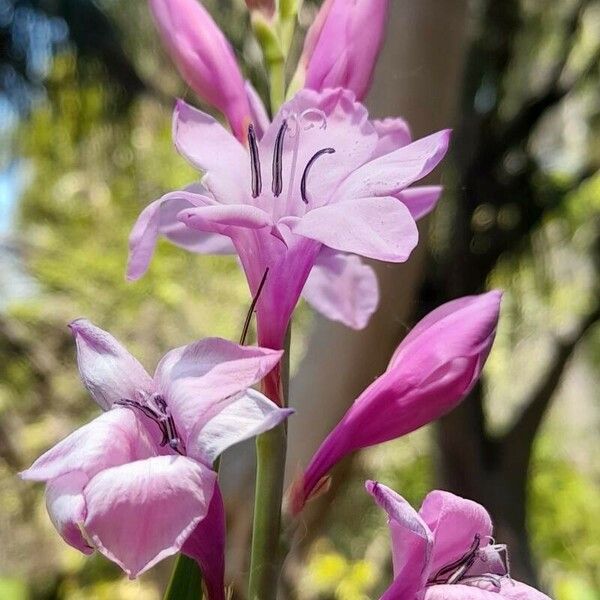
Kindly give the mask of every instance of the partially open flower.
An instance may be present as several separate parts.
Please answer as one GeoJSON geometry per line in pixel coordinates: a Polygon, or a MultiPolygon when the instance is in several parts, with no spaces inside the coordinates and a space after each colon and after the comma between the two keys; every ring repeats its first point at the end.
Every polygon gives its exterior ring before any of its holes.
{"type": "Polygon", "coordinates": [[[379,600],[550,600],[546,595],[524,584],[511,580],[507,546],[494,542],[491,518],[484,507],[472,501],[464,499],[447,492],[436,490],[427,495],[418,513],[400,495],[379,482],[367,481],[366,488],[376,502],[388,515],[392,546],[394,582],[379,600]]]}

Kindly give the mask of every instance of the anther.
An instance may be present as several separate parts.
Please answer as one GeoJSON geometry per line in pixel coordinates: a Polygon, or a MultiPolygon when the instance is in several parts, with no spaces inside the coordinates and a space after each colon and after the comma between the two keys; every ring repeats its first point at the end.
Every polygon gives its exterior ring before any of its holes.
{"type": "Polygon", "coordinates": [[[283,149],[285,134],[288,127],[287,124],[287,120],[284,119],[276,137],[273,156],[272,177],[272,191],[275,197],[277,197],[281,194],[283,187],[283,165],[282,161],[283,155],[283,149]]]}
{"type": "Polygon", "coordinates": [[[317,159],[323,155],[335,153],[335,149],[331,148],[325,148],[320,150],[316,153],[312,157],[308,162],[305,168],[302,176],[300,188],[301,190],[301,196],[304,203],[308,205],[308,199],[306,189],[308,173],[317,159]]]}
{"type": "Polygon", "coordinates": [[[262,188],[262,183],[261,170],[258,146],[255,130],[253,124],[250,124],[248,130],[248,140],[250,152],[251,166],[251,179],[252,197],[255,198],[260,195],[262,188]]]}

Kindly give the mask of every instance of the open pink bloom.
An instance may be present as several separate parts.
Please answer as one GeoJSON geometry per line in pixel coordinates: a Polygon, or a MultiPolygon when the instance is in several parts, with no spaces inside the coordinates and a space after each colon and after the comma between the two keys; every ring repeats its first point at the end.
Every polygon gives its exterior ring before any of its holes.
{"type": "Polygon", "coordinates": [[[369,480],[365,487],[377,503],[388,514],[392,546],[394,581],[381,600],[531,600],[550,600],[546,595],[524,584],[514,581],[509,577],[507,546],[494,543],[491,519],[484,507],[472,501],[464,499],[447,492],[436,490],[427,495],[418,513],[398,494],[384,485],[369,480]]]}
{"type": "Polygon", "coordinates": [[[448,413],[465,397],[477,380],[492,345],[498,320],[501,295],[498,290],[481,295],[465,297],[442,305],[419,322],[404,339],[395,352],[385,373],[377,379],[362,393],[327,437],[313,456],[303,476],[292,486],[291,499],[292,512],[298,513],[314,492],[322,487],[323,479],[334,465],[351,452],[403,436],[448,413]]]}
{"type": "Polygon", "coordinates": [[[244,80],[230,44],[204,7],[196,0],[150,0],[149,4],[154,19],[165,46],[185,81],[198,95],[205,102],[215,107],[226,116],[234,133],[240,139],[244,139],[251,116],[250,107],[244,80]]]}
{"type": "Polygon", "coordinates": [[[372,123],[365,108],[355,101],[353,93],[339,88],[319,93],[305,89],[284,105],[259,141],[253,126],[248,131],[248,148],[242,145],[211,117],[179,101],[174,116],[174,136],[177,149],[204,174],[200,187],[170,193],[145,208],[131,232],[128,277],[135,280],[146,271],[159,233],[181,245],[200,251],[223,244],[223,236],[229,238],[242,263],[253,295],[268,268],[268,275],[257,306],[259,345],[280,348],[292,312],[314,265],[319,268],[308,298],[327,315],[357,327],[364,326],[377,301],[378,292],[373,272],[351,254],[392,262],[405,262],[417,242],[418,233],[410,205],[416,206],[419,217],[436,202],[440,188],[426,188],[416,202],[408,186],[434,170],[448,148],[449,132],[445,130],[408,144],[400,136],[398,123],[380,135],[381,123],[372,123]],[[196,238],[183,238],[184,226],[199,233],[196,238]],[[175,212],[180,223],[172,223],[175,212]]]}
{"type": "Polygon", "coordinates": [[[84,385],[105,412],[64,439],[34,462],[22,475],[23,479],[47,482],[47,507],[52,521],[63,538],[71,545],[87,554],[96,549],[119,565],[131,578],[139,575],[161,560],[181,550],[196,559],[202,567],[211,599],[223,600],[224,537],[225,527],[223,506],[212,465],[216,457],[228,447],[276,426],[292,412],[280,409],[261,394],[249,388],[275,367],[281,357],[281,352],[255,347],[242,347],[222,339],[208,338],[171,351],[164,356],[152,378],[113,336],[81,318],[70,325],[76,340],[79,370],[84,385]]]}
{"type": "Polygon", "coordinates": [[[383,40],[388,11],[389,0],[325,0],[314,22],[307,33],[295,80],[302,82],[306,88],[321,90],[328,88],[342,87],[353,91],[360,101],[365,97],[371,85],[373,72],[383,40]]]}

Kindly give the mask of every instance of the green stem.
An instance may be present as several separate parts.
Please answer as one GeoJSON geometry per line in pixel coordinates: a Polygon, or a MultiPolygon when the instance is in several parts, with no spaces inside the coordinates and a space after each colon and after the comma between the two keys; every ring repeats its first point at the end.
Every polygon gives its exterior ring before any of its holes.
{"type": "MultiPolygon", "coordinates": [[[[286,450],[287,427],[283,424],[257,437],[256,442],[257,460],[256,486],[249,588],[248,600],[276,600],[281,562],[281,516],[286,450]]],[[[289,359],[290,337],[289,328],[285,345],[285,352],[281,367],[273,370],[262,382],[263,393],[282,406],[287,405],[287,394],[289,382],[289,359]]]]}
{"type": "Polygon", "coordinates": [[[272,114],[275,115],[285,100],[286,89],[285,82],[285,60],[282,58],[277,60],[273,61],[268,64],[270,79],[270,101],[272,114]]]}
{"type": "Polygon", "coordinates": [[[177,558],[171,578],[163,598],[163,600],[199,600],[203,597],[202,584],[202,573],[196,561],[186,555],[180,554],[177,558]]]}

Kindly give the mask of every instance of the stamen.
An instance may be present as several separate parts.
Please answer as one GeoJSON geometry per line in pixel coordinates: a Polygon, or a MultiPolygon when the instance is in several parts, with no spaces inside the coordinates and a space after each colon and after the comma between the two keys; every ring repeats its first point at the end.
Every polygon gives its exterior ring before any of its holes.
{"type": "Polygon", "coordinates": [[[287,128],[287,120],[284,119],[276,137],[273,156],[272,179],[272,191],[275,197],[277,197],[281,194],[283,187],[283,163],[282,163],[284,139],[287,128]]]}
{"type": "Polygon", "coordinates": [[[251,179],[252,197],[255,198],[259,196],[262,190],[262,183],[261,170],[258,146],[255,130],[253,124],[250,124],[248,130],[248,140],[250,152],[251,166],[251,179]]]}
{"type": "Polygon", "coordinates": [[[269,269],[267,266],[260,282],[256,293],[252,301],[245,319],[239,344],[244,346],[251,319],[257,303],[261,294],[263,288],[269,271],[269,269]]]}
{"type": "Polygon", "coordinates": [[[181,440],[178,435],[175,423],[173,417],[169,413],[166,401],[161,395],[157,394],[150,397],[146,397],[143,402],[124,398],[117,400],[115,404],[138,410],[157,424],[162,434],[161,446],[169,445],[173,450],[182,455],[184,454],[184,450],[181,440]]]}
{"type": "Polygon", "coordinates": [[[331,148],[325,148],[318,151],[308,162],[303,173],[301,181],[301,197],[305,204],[308,204],[308,200],[306,191],[307,179],[309,171],[318,158],[325,154],[330,154],[335,153],[335,149],[331,148]]]}
{"type": "Polygon", "coordinates": [[[481,538],[477,533],[468,552],[460,558],[452,563],[448,564],[438,571],[430,582],[431,584],[442,583],[450,584],[457,583],[474,563],[481,543],[481,538]]]}

